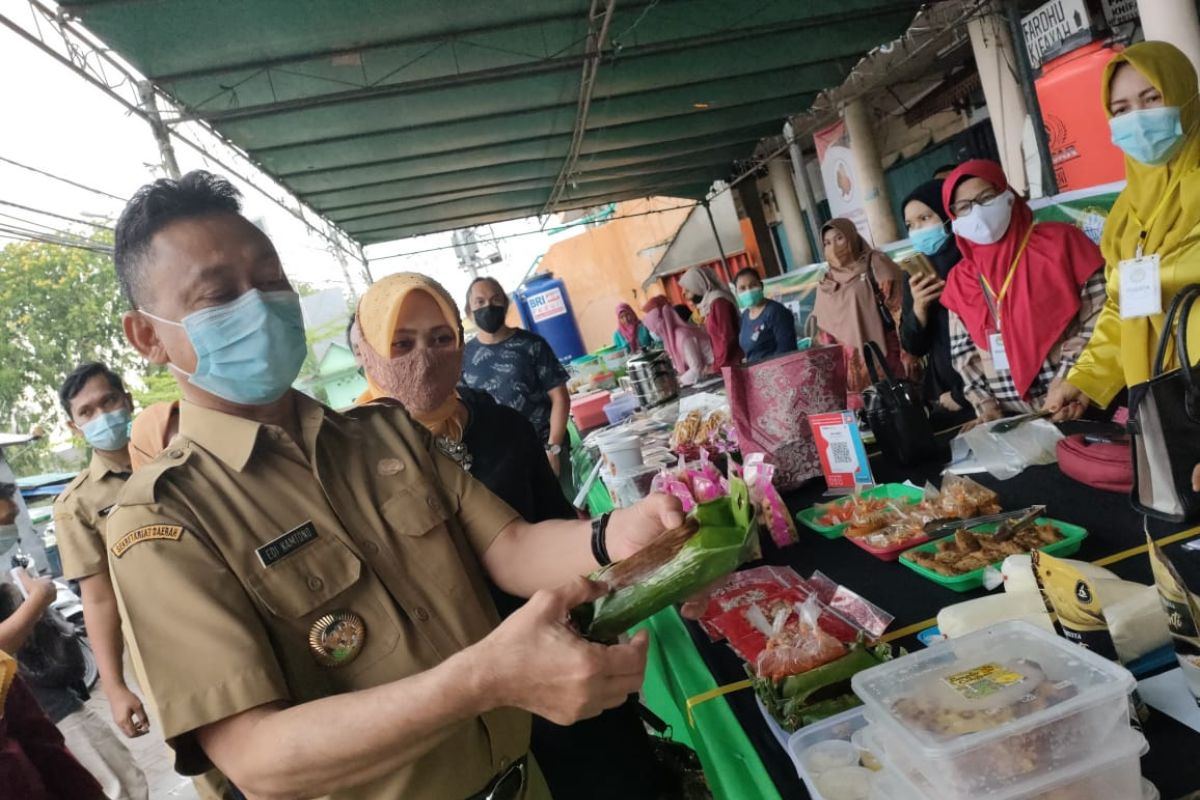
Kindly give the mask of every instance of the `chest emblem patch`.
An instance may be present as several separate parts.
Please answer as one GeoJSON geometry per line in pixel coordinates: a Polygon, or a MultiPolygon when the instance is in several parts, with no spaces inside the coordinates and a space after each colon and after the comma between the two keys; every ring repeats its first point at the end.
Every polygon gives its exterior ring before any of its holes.
{"type": "Polygon", "coordinates": [[[400,459],[394,458],[384,458],[379,461],[377,465],[378,474],[382,476],[393,476],[398,474],[404,470],[404,463],[400,459]]]}
{"type": "Polygon", "coordinates": [[[133,546],[145,541],[156,540],[165,540],[178,541],[181,537],[184,530],[182,526],[172,525],[151,525],[139,528],[123,536],[111,546],[111,551],[115,557],[120,558],[133,546]]]}
{"type": "Polygon", "coordinates": [[[362,618],[354,612],[346,610],[338,610],[320,617],[313,623],[309,636],[309,646],[318,663],[328,667],[342,666],[354,660],[361,651],[365,643],[366,635],[366,626],[362,618]]]}

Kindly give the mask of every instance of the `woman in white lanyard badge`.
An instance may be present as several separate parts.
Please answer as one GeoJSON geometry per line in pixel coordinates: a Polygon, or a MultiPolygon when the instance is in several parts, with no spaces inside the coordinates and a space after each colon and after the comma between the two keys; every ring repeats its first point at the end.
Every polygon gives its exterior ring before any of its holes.
{"type": "Polygon", "coordinates": [[[1010,188],[1000,165],[990,160],[973,160],[960,165],[945,181],[942,193],[963,260],[951,272],[940,301],[950,312],[951,358],[964,383],[964,394],[975,409],[979,423],[1041,409],[1051,389],[1064,378],[1086,344],[1104,301],[1103,260],[1097,247],[1075,225],[1053,222],[1035,223],[1029,205],[1010,188]]]}
{"type": "MultiPolygon", "coordinates": [[[[1142,42],[1129,48],[1109,61],[1103,77],[1103,97],[1114,143],[1125,152],[1127,185],[1114,204],[1105,224],[1101,245],[1110,287],[1107,300],[1093,337],[1065,381],[1052,391],[1046,405],[1061,419],[1076,418],[1088,402],[1107,407],[1123,388],[1148,381],[1165,311],[1177,292],[1188,284],[1200,282],[1200,128],[1200,104],[1197,100],[1197,74],[1187,56],[1166,42],[1142,42]]],[[[1193,316],[1188,331],[1189,351],[1200,352],[1200,321],[1193,316]]],[[[1177,368],[1173,351],[1167,369],[1177,368]]]]}

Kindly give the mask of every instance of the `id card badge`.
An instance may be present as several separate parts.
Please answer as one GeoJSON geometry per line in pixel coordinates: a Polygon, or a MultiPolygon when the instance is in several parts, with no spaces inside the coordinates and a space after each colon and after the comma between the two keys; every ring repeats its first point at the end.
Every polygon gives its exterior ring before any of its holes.
{"type": "Polygon", "coordinates": [[[999,331],[993,331],[988,334],[989,350],[995,371],[1011,371],[1005,348],[1003,339],[999,331]]]}
{"type": "Polygon", "coordinates": [[[1119,261],[1119,297],[1120,315],[1122,319],[1139,318],[1162,313],[1160,258],[1158,254],[1152,254],[1119,261]]]}

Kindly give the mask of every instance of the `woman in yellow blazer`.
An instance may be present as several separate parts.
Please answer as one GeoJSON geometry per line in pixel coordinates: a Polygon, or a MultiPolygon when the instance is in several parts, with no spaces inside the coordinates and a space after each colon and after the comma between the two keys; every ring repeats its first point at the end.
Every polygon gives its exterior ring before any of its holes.
{"type": "MultiPolygon", "coordinates": [[[[1149,380],[1166,309],[1178,291],[1188,284],[1200,282],[1200,104],[1196,71],[1188,59],[1173,45],[1163,42],[1142,42],[1115,56],[1106,67],[1103,82],[1103,99],[1114,143],[1125,152],[1127,185],[1114,204],[1105,225],[1100,248],[1106,261],[1107,299],[1091,339],[1065,380],[1052,388],[1045,407],[1056,412],[1055,420],[1078,418],[1090,402],[1105,408],[1123,388],[1149,380]],[[1122,298],[1122,276],[1127,290],[1122,298]]],[[[1187,333],[1190,353],[1200,353],[1200,320],[1193,316],[1187,333]]],[[[1177,367],[1172,351],[1168,370],[1177,367]]]]}

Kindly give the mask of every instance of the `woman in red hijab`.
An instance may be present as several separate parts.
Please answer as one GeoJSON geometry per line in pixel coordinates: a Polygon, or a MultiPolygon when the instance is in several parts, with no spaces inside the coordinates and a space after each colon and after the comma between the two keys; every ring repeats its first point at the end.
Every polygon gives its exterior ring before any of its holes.
{"type": "Polygon", "coordinates": [[[940,301],[950,312],[951,357],[965,384],[965,397],[975,408],[980,423],[1041,409],[1051,387],[1064,379],[1090,337],[1105,298],[1103,259],[1098,247],[1073,224],[1035,221],[1027,202],[1012,191],[1000,165],[990,160],[971,160],[960,165],[943,183],[943,197],[963,260],[951,272],[940,301]]]}

